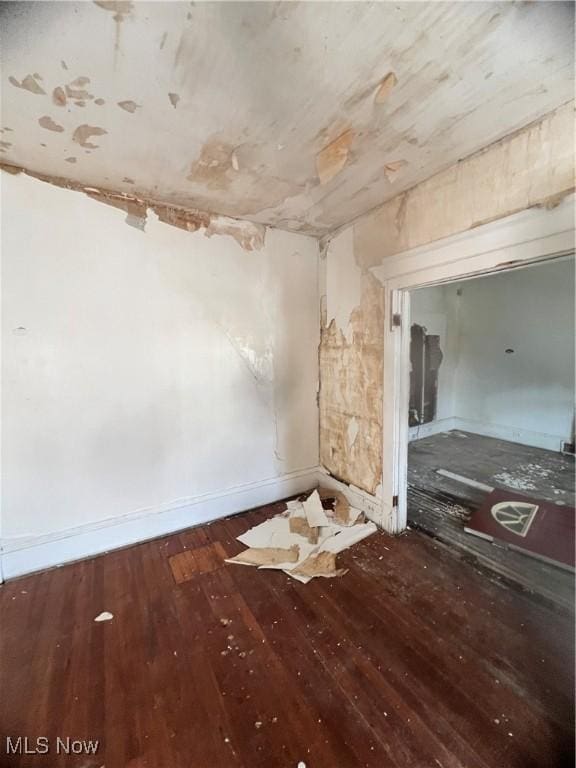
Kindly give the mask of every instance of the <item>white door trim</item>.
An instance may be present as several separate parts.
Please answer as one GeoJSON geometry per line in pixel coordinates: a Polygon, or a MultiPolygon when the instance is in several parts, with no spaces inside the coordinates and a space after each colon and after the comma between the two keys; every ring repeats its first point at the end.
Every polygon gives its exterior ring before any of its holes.
{"type": "Polygon", "coordinates": [[[383,523],[386,530],[397,534],[407,525],[407,466],[409,389],[410,289],[477,277],[491,272],[509,270],[570,253],[575,247],[574,207],[575,197],[572,193],[553,209],[533,208],[439,241],[384,258],[384,263],[370,270],[384,284],[385,296],[383,406],[383,466],[382,479],[383,523]],[[400,326],[393,326],[392,319],[394,314],[400,315],[400,326]]]}

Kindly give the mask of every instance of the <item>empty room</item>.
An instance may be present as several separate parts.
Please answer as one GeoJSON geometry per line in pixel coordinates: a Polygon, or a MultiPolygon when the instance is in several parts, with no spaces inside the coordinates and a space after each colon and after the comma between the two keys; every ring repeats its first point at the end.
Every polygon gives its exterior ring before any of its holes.
{"type": "Polygon", "coordinates": [[[574,5],[570,2],[184,2],[49,1],[0,3],[1,80],[0,153],[2,350],[0,538],[0,768],[562,768],[574,765],[574,5]]]}

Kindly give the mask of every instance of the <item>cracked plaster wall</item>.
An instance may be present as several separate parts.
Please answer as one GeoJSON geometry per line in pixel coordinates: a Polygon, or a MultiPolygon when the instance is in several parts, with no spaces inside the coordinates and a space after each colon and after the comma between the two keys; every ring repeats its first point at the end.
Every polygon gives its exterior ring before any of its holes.
{"type": "Polygon", "coordinates": [[[259,250],[246,251],[232,233],[209,237],[165,223],[150,211],[145,231],[125,224],[126,211],[26,176],[2,174],[3,330],[3,536],[9,540],[50,534],[144,510],[157,511],[199,496],[283,476],[290,472],[318,466],[318,242],[312,238],[269,229],[259,250]]]}
{"type": "Polygon", "coordinates": [[[383,324],[385,311],[383,287],[370,271],[387,257],[534,206],[553,206],[574,189],[574,102],[570,102],[537,122],[439,173],[358,220],[324,244],[321,262],[322,303],[320,360],[320,462],[336,478],[378,495],[382,471],[383,324]]]}

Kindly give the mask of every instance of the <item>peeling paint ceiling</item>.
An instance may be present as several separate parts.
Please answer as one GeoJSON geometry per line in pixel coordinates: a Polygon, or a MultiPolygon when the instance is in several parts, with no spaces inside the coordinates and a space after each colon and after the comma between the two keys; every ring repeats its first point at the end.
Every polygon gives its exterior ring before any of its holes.
{"type": "Polygon", "coordinates": [[[321,236],[439,171],[534,120],[573,98],[573,5],[569,3],[455,3],[125,2],[10,2],[1,4],[2,46],[2,162],[95,188],[120,191],[163,203],[206,211],[321,236]]]}

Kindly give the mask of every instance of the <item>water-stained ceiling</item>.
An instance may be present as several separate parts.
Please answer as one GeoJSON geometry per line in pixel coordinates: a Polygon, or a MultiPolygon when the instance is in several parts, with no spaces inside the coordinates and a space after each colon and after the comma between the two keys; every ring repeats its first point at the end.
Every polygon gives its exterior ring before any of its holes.
{"type": "Polygon", "coordinates": [[[320,236],[573,98],[573,7],[571,3],[255,2],[2,2],[2,162],[99,189],[118,190],[151,200],[250,220],[320,236]]]}

